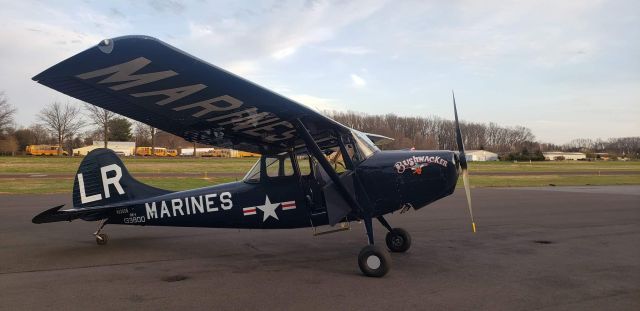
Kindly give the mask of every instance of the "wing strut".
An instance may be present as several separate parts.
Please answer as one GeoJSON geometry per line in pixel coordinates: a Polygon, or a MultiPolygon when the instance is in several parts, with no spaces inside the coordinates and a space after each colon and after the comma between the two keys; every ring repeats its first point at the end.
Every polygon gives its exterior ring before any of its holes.
{"type": "Polygon", "coordinates": [[[304,141],[308,150],[318,161],[335,185],[337,190],[353,211],[363,215],[364,211],[352,194],[343,183],[339,176],[328,161],[311,135],[308,130],[300,120],[296,118],[293,122],[297,132],[304,141]]]}

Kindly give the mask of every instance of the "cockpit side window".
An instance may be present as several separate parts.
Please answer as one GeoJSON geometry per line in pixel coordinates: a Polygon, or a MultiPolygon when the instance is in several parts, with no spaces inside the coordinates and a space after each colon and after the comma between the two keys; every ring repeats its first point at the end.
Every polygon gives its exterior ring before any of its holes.
{"type": "Polygon", "coordinates": [[[291,157],[289,153],[281,153],[283,154],[264,156],[260,159],[245,176],[243,180],[249,183],[255,183],[260,182],[262,170],[264,169],[264,176],[272,178],[289,177],[294,175],[296,171],[291,160],[291,157]],[[264,166],[262,165],[262,161],[264,161],[264,166]]]}
{"type": "Polygon", "coordinates": [[[339,146],[335,146],[335,147],[325,149],[323,152],[328,161],[337,173],[339,174],[347,170],[347,167],[343,158],[343,156],[341,150],[339,146]]]}
{"type": "Polygon", "coordinates": [[[299,154],[295,157],[297,158],[297,163],[300,171],[300,175],[303,176],[307,176],[311,175],[312,171],[311,158],[307,152],[299,154]]]}
{"type": "Polygon", "coordinates": [[[345,160],[346,167],[349,169],[353,169],[352,165],[356,165],[362,160],[357,150],[353,141],[352,137],[348,135],[341,136],[341,150],[348,155],[349,160],[345,160]]]}
{"type": "Polygon", "coordinates": [[[280,174],[281,165],[281,161],[279,157],[266,157],[265,161],[266,175],[270,177],[278,177],[280,174]]]}

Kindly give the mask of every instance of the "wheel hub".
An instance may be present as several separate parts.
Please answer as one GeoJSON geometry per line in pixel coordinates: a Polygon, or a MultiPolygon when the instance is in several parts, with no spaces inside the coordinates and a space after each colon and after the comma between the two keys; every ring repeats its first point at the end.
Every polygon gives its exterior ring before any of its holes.
{"type": "Polygon", "coordinates": [[[396,247],[401,247],[403,244],[403,238],[400,236],[395,236],[390,240],[392,240],[392,244],[396,247]]]}
{"type": "Polygon", "coordinates": [[[372,255],[368,257],[366,261],[367,266],[371,269],[378,269],[381,265],[381,259],[374,255],[372,255]]]}

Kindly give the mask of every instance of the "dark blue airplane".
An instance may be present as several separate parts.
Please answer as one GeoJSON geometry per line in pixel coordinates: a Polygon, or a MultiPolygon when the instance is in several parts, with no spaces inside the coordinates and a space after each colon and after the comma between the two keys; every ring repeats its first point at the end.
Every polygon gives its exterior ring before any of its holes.
{"type": "MultiPolygon", "coordinates": [[[[74,182],[73,208],[64,210],[59,205],[32,218],[35,224],[80,219],[100,222],[94,237],[99,245],[106,245],[108,236],[100,232],[106,224],[232,228],[276,229],[312,227],[315,234],[346,230],[353,221],[363,221],[369,242],[358,255],[359,268],[366,276],[383,277],[391,268],[391,258],[387,250],[374,244],[372,220],[376,219],[387,229],[386,244],[391,252],[406,252],[411,246],[411,237],[406,230],[392,227],[383,216],[387,214],[421,208],[454,192],[459,174],[463,174],[470,214],[471,208],[465,156],[454,100],[456,132],[459,151],[380,151],[373,142],[388,139],[382,135],[367,134],[345,126],[309,108],[190,55],[156,39],[144,36],[127,36],[107,40],[48,69],[33,78],[37,82],[78,99],[128,117],[184,138],[188,141],[258,153],[263,155],[241,181],[198,189],[174,192],[151,187],[136,180],[129,174],[120,159],[109,149],[97,149],[88,154],[81,163],[74,182]],[[322,230],[317,228],[326,225],[334,227],[322,230]]],[[[473,232],[476,226],[471,215],[473,232]]]]}

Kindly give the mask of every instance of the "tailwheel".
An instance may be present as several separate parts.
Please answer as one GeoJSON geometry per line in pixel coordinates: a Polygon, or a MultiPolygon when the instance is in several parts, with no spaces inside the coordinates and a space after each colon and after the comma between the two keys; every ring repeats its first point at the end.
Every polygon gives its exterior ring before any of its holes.
{"type": "Polygon", "coordinates": [[[358,257],[358,262],[360,269],[364,275],[371,277],[381,277],[387,274],[391,267],[391,258],[387,250],[374,245],[368,245],[361,250],[358,257]]]}
{"type": "Polygon", "coordinates": [[[386,242],[387,246],[391,252],[406,252],[410,248],[411,244],[411,237],[409,233],[405,230],[401,228],[394,228],[386,234],[386,242]]]}
{"type": "Polygon", "coordinates": [[[96,235],[96,241],[98,245],[106,245],[108,241],[108,235],[104,233],[101,233],[96,235]]]}
{"type": "Polygon", "coordinates": [[[96,239],[96,243],[99,245],[106,245],[108,241],[108,235],[104,233],[100,233],[106,224],[108,220],[108,218],[104,219],[100,220],[97,230],[92,234],[94,235],[96,239]]]}

